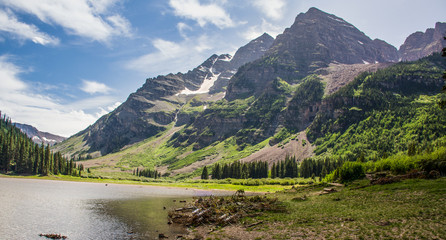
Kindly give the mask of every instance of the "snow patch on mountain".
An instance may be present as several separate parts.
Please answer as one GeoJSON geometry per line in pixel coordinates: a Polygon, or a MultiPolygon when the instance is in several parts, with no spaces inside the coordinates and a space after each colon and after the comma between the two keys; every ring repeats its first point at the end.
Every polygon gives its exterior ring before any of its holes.
{"type": "Polygon", "coordinates": [[[179,93],[178,95],[183,94],[185,95],[198,94],[208,93],[210,89],[214,84],[220,75],[221,74],[214,74],[212,71],[212,67],[210,71],[211,76],[209,78],[207,75],[199,89],[194,91],[190,90],[187,88],[186,88],[179,93]]]}

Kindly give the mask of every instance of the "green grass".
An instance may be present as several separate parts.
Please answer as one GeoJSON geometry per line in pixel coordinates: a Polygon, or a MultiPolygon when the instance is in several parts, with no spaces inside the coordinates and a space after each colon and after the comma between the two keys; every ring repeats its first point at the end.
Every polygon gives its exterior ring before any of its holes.
{"type": "Polygon", "coordinates": [[[268,223],[257,229],[267,236],[275,235],[275,239],[392,239],[440,239],[446,236],[446,209],[444,205],[446,198],[446,177],[435,180],[428,180],[414,179],[386,185],[376,185],[370,186],[367,180],[357,181],[344,188],[338,188],[339,192],[323,195],[316,194],[325,187],[321,185],[317,186],[303,187],[280,193],[274,195],[284,202],[288,209],[287,213],[268,213],[255,219],[246,219],[246,221],[253,222],[263,220],[268,223]],[[306,200],[301,200],[302,196],[306,196],[306,200]]]}

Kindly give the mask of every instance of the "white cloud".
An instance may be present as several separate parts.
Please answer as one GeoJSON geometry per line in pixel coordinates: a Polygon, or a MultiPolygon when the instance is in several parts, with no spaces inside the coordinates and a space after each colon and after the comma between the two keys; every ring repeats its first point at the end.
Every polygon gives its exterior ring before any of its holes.
{"type": "Polygon", "coordinates": [[[181,42],[178,43],[161,39],[155,39],[152,43],[157,50],[154,52],[146,54],[131,60],[124,64],[127,69],[135,70],[145,74],[156,75],[161,74],[176,73],[180,71],[183,72],[191,69],[202,63],[208,56],[207,50],[212,49],[213,44],[210,43],[218,44],[217,42],[205,35],[203,35],[198,37],[185,39],[181,42]]]}
{"type": "Polygon", "coordinates": [[[119,15],[115,15],[107,17],[107,19],[111,24],[114,28],[113,33],[116,35],[132,36],[131,30],[131,26],[130,22],[126,19],[119,15]]]}
{"type": "Polygon", "coordinates": [[[101,93],[105,94],[111,91],[112,89],[105,85],[105,84],[93,81],[83,80],[83,83],[80,89],[85,92],[90,94],[101,93]]]}
{"type": "Polygon", "coordinates": [[[51,24],[60,25],[70,34],[88,38],[96,41],[107,42],[113,36],[123,34],[129,36],[131,29],[129,22],[121,16],[116,14],[110,15],[108,10],[117,2],[113,0],[102,0],[98,1],[94,0],[41,0],[37,1],[21,0],[2,0],[2,4],[14,10],[34,15],[44,23],[51,24]]]}
{"type": "Polygon", "coordinates": [[[181,36],[186,39],[188,38],[185,32],[188,30],[192,30],[192,28],[188,25],[186,23],[180,22],[177,24],[177,28],[181,36]]]}
{"type": "Polygon", "coordinates": [[[36,127],[40,130],[68,137],[87,127],[96,121],[103,109],[108,110],[116,105],[116,99],[109,96],[104,96],[84,99],[67,104],[63,104],[58,100],[45,95],[35,93],[34,88],[30,86],[20,78],[20,74],[24,72],[21,68],[10,61],[10,57],[4,55],[0,57],[0,105],[2,113],[7,114],[13,121],[23,123],[30,124],[36,127]]]}
{"type": "Polygon", "coordinates": [[[261,11],[268,17],[274,20],[280,20],[283,16],[283,12],[285,5],[286,5],[285,0],[253,0],[252,2],[254,6],[258,8],[261,11]]]}
{"type": "Polygon", "coordinates": [[[30,40],[38,44],[45,45],[49,44],[56,45],[59,43],[59,39],[48,35],[39,31],[37,27],[33,25],[29,25],[25,23],[18,21],[16,17],[12,12],[8,11],[7,12],[0,9],[0,31],[7,32],[21,39],[30,40]]]}
{"type": "Polygon", "coordinates": [[[95,13],[102,13],[106,12],[114,5],[115,5],[118,0],[87,0],[88,4],[91,5],[95,13]]]}
{"type": "Polygon", "coordinates": [[[199,0],[170,0],[169,3],[174,10],[175,15],[189,19],[195,20],[202,27],[209,23],[213,24],[221,29],[229,27],[233,27],[235,25],[227,12],[220,6],[216,4],[201,4],[199,0]]]}
{"type": "Polygon", "coordinates": [[[5,55],[1,56],[0,57],[0,92],[1,94],[6,93],[12,91],[17,91],[26,89],[26,84],[19,79],[18,76],[22,71],[22,70],[13,64],[9,62],[8,61],[8,57],[5,55]]]}
{"type": "Polygon", "coordinates": [[[274,38],[283,31],[283,27],[275,25],[269,22],[264,19],[262,19],[262,24],[249,27],[250,28],[246,31],[241,32],[241,35],[247,40],[252,40],[258,37],[264,33],[266,32],[270,35],[274,37],[274,38]]]}
{"type": "Polygon", "coordinates": [[[115,102],[114,104],[107,107],[106,108],[107,110],[103,109],[105,108],[100,107],[100,112],[98,112],[96,113],[96,117],[99,118],[104,115],[109,113],[110,112],[111,112],[116,109],[116,108],[122,104],[121,102],[115,102]]]}

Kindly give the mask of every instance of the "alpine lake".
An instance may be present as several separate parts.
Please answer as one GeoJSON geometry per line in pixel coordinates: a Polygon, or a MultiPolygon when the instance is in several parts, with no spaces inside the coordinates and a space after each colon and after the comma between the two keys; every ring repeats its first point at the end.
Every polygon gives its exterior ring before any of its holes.
{"type": "Polygon", "coordinates": [[[0,239],[48,239],[40,234],[59,234],[71,239],[158,239],[161,234],[172,239],[187,233],[185,228],[175,224],[168,224],[167,216],[169,209],[183,206],[185,201],[191,201],[193,197],[215,195],[225,195],[229,192],[219,192],[181,188],[175,188],[151,186],[93,183],[14,178],[0,178],[0,239]]]}

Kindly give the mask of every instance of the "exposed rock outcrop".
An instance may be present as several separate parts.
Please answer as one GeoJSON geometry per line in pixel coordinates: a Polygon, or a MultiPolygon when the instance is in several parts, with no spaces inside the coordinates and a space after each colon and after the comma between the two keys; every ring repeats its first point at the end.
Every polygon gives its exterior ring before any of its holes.
{"type": "Polygon", "coordinates": [[[446,35],[446,23],[437,22],[434,28],[430,28],[423,32],[416,32],[412,34],[405,40],[404,44],[400,46],[399,52],[402,61],[413,61],[437,52],[441,52],[442,48],[446,47],[446,40],[443,39],[446,35]]]}
{"type": "Polygon", "coordinates": [[[396,48],[378,39],[372,40],[351,24],[334,15],[328,14],[315,8],[310,8],[307,13],[302,13],[297,16],[293,25],[278,36],[271,47],[262,58],[242,67],[228,84],[226,99],[231,100],[252,95],[259,95],[268,83],[278,77],[290,83],[296,83],[309,74],[314,73],[315,70],[326,67],[331,63],[356,64],[360,63],[393,62],[398,60],[398,53],[396,48]]]}

